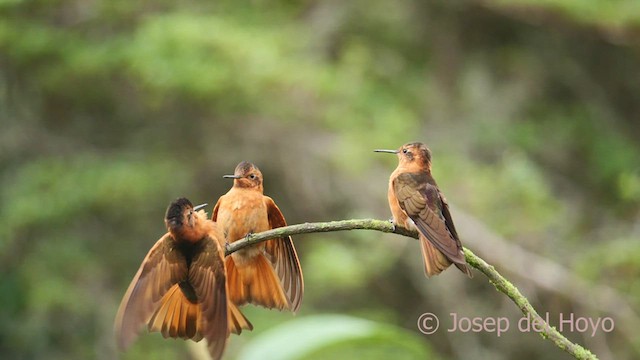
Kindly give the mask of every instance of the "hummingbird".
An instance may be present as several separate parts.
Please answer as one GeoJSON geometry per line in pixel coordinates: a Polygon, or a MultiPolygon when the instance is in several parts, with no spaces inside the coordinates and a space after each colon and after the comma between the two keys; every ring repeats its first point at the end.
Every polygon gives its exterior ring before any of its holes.
{"type": "MultiPolygon", "coordinates": [[[[226,266],[229,297],[234,304],[239,305],[250,303],[271,309],[275,308],[281,310],[286,309],[295,312],[299,309],[303,297],[304,287],[302,270],[291,236],[287,236],[252,245],[236,251],[225,259],[226,266]]],[[[218,199],[211,218],[221,226],[225,246],[243,238],[250,234],[286,226],[285,218],[273,199],[264,195],[263,176],[258,167],[251,163],[244,161],[237,165],[233,175],[226,175],[222,177],[233,179],[233,185],[229,191],[218,199]]]]}
{"type": "Polygon", "coordinates": [[[209,219],[203,209],[207,204],[195,206],[186,198],[179,198],[169,205],[164,219],[168,232],[159,239],[147,254],[123,297],[116,316],[114,328],[118,347],[123,351],[134,342],[145,323],[149,332],[159,332],[165,337],[189,339],[197,342],[205,338],[208,344],[209,353],[213,359],[219,359],[223,354],[226,344],[226,340],[230,332],[239,333],[246,328],[252,330],[252,326],[236,306],[228,301],[223,253],[218,241],[223,236],[217,225],[209,219]]]}
{"type": "Polygon", "coordinates": [[[454,225],[447,201],[444,195],[438,187],[431,173],[431,150],[422,143],[415,142],[406,144],[396,150],[373,150],[379,152],[396,154],[399,160],[398,166],[392,173],[389,180],[388,195],[388,201],[392,214],[394,224],[418,231],[424,263],[426,277],[437,275],[449,267],[452,263],[465,274],[472,277],[470,269],[466,262],[459,237],[454,225]]]}

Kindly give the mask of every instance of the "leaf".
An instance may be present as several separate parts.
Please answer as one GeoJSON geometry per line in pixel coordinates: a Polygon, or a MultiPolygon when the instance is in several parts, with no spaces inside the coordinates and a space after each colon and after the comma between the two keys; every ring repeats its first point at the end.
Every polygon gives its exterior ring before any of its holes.
{"type": "Polygon", "coordinates": [[[431,351],[419,337],[406,330],[364,319],[341,315],[319,315],[299,318],[276,327],[261,334],[248,344],[238,356],[239,360],[266,359],[293,360],[298,359],[351,359],[355,357],[371,359],[428,359],[433,358],[431,351]]]}

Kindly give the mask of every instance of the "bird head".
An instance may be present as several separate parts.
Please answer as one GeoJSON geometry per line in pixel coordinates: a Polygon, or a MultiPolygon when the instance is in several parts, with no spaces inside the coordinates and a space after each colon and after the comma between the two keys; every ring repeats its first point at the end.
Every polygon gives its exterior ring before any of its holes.
{"type": "Polygon", "coordinates": [[[396,150],[376,149],[375,152],[390,153],[397,154],[399,161],[399,166],[414,167],[426,168],[430,170],[431,166],[431,151],[427,146],[419,142],[413,142],[405,144],[396,150]]]}
{"type": "Polygon", "coordinates": [[[223,178],[230,178],[234,179],[234,187],[247,188],[254,188],[258,189],[262,192],[262,187],[263,177],[261,172],[258,167],[249,162],[243,161],[236,166],[236,167],[233,175],[224,175],[223,178]]]}
{"type": "Polygon", "coordinates": [[[194,229],[198,228],[201,221],[206,220],[206,213],[203,211],[198,211],[203,208],[208,204],[202,204],[194,207],[192,203],[187,198],[178,198],[169,205],[166,212],[165,219],[165,223],[169,231],[173,234],[180,234],[186,232],[193,232],[194,229]]]}

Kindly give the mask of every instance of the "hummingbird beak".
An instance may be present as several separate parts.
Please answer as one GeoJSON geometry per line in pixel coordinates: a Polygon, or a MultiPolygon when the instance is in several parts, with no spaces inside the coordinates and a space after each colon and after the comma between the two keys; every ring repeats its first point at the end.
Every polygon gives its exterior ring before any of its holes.
{"type": "Polygon", "coordinates": [[[193,208],[193,211],[197,211],[204,208],[209,204],[205,203],[204,204],[198,205],[193,208]]]}
{"type": "Polygon", "coordinates": [[[398,150],[393,150],[381,149],[377,149],[373,151],[375,152],[386,153],[390,153],[397,154],[398,152],[398,150]]]}
{"type": "Polygon", "coordinates": [[[223,175],[223,178],[228,178],[237,179],[241,178],[241,176],[235,175],[223,175]]]}

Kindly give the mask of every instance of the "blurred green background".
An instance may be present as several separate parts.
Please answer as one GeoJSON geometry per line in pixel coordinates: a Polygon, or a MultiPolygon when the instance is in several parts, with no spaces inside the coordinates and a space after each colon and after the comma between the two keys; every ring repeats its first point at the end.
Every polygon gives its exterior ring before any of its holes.
{"type": "MultiPolygon", "coordinates": [[[[149,247],[164,233],[163,216],[168,202],[180,196],[212,205],[232,184],[222,177],[244,159],[255,163],[264,171],[266,193],[275,199],[290,224],[366,217],[389,219],[386,192],[388,176],[397,164],[394,156],[372,153],[374,148],[396,148],[408,141],[423,141],[433,149],[434,175],[447,197],[464,244],[504,273],[555,326],[559,315],[594,318],[610,316],[616,323],[613,332],[563,332],[604,359],[640,359],[638,310],[640,306],[640,7],[637,1],[518,0],[456,1],[210,1],[0,0],[0,354],[7,359],[157,359],[198,358],[200,348],[145,333],[127,353],[119,355],[113,343],[112,324],[119,301],[149,247]]],[[[453,268],[430,280],[424,278],[417,242],[407,238],[367,231],[294,236],[306,279],[305,298],[299,315],[246,307],[256,330],[231,337],[226,359],[301,358],[568,359],[568,355],[538,336],[515,330],[520,311],[479,273],[471,281],[453,268]],[[463,316],[508,316],[513,328],[505,334],[449,332],[451,311],[463,316]],[[441,329],[431,336],[419,333],[416,321],[426,311],[441,318],[441,329]]]]}

